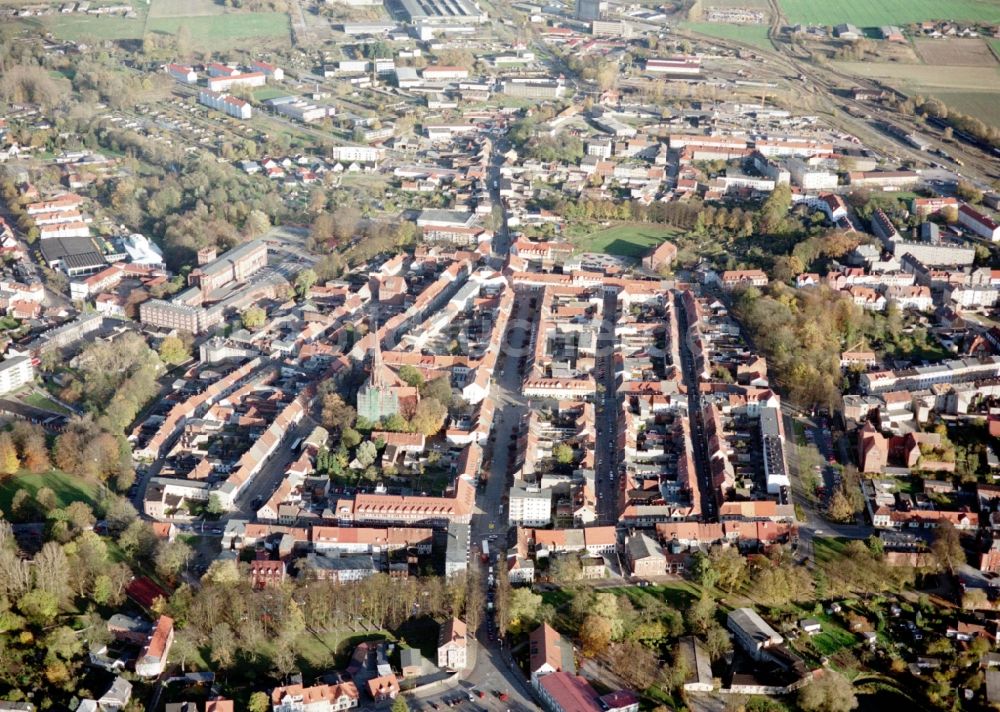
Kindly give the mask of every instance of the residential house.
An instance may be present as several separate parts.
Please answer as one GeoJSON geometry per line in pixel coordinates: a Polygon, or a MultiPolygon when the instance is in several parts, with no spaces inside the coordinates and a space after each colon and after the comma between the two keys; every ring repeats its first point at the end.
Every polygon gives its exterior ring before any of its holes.
{"type": "Polygon", "coordinates": [[[272,712],[338,712],[358,707],[359,697],[357,688],[353,682],[342,682],[334,685],[316,685],[309,688],[299,684],[275,688],[271,694],[272,712]]]}
{"type": "Polygon", "coordinates": [[[667,563],[667,558],[659,544],[651,537],[643,533],[636,533],[628,538],[625,546],[627,559],[633,576],[638,577],[662,576],[666,573],[667,563]]]}
{"type": "Polygon", "coordinates": [[[572,645],[547,623],[543,624],[529,634],[529,670],[533,687],[538,688],[539,680],[545,676],[557,672],[564,672],[575,674],[576,670],[572,645]]]}
{"type": "Polygon", "coordinates": [[[443,669],[454,670],[460,670],[465,668],[467,664],[467,630],[464,622],[456,618],[451,618],[441,626],[438,643],[438,666],[443,669]]]}
{"type": "Polygon", "coordinates": [[[367,688],[369,693],[376,702],[395,699],[400,691],[398,681],[395,675],[391,674],[378,676],[367,681],[367,688]]]}
{"type": "Polygon", "coordinates": [[[141,650],[135,666],[136,674],[142,677],[156,677],[163,673],[174,637],[173,618],[161,615],[157,620],[150,638],[141,650]]]}

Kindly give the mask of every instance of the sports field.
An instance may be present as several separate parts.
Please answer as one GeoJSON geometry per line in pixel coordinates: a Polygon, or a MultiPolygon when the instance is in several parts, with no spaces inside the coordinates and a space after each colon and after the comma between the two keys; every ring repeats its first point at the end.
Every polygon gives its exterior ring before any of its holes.
{"type": "Polygon", "coordinates": [[[768,27],[764,25],[751,25],[698,22],[699,23],[687,22],[680,24],[683,29],[709,36],[727,40],[740,42],[770,51],[773,47],[768,37],[768,27]]]}
{"type": "Polygon", "coordinates": [[[888,24],[901,25],[909,23],[938,19],[995,22],[1000,22],[1000,3],[987,0],[950,0],[943,2],[935,0],[779,0],[783,12],[790,23],[800,23],[826,25],[849,23],[862,27],[870,27],[888,24]]]}
{"type": "Polygon", "coordinates": [[[644,256],[654,247],[669,237],[675,236],[681,232],[674,228],[657,225],[620,225],[596,232],[574,240],[576,247],[581,251],[602,253],[635,258],[644,256]]]}

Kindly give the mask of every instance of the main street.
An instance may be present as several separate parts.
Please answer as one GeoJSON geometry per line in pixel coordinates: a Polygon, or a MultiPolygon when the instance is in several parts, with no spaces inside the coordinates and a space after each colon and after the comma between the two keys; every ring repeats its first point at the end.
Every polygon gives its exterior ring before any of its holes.
{"type": "Polygon", "coordinates": [[[688,414],[694,451],[695,466],[701,497],[701,512],[705,521],[713,521],[716,515],[715,508],[715,500],[711,475],[708,465],[701,414],[701,406],[698,374],[696,373],[694,363],[687,337],[689,325],[680,292],[675,294],[675,313],[678,320],[679,350],[681,355],[683,380],[687,388],[688,414]]]}
{"type": "MultiPolygon", "coordinates": [[[[500,346],[501,352],[490,391],[496,407],[492,432],[492,456],[486,481],[477,491],[477,504],[470,526],[471,555],[469,567],[482,567],[482,575],[475,579],[484,589],[484,602],[490,590],[488,570],[505,565],[508,542],[508,512],[505,503],[510,481],[510,463],[516,456],[516,440],[527,411],[527,402],[521,394],[520,356],[526,352],[531,338],[532,311],[526,299],[518,297],[515,301],[506,332],[500,346]],[[478,556],[484,540],[489,542],[490,562],[482,565],[478,556]]],[[[522,673],[516,669],[508,651],[504,649],[490,624],[493,615],[487,611],[482,623],[474,633],[475,641],[471,667],[462,674],[459,684],[463,690],[481,690],[487,695],[475,704],[484,709],[536,710],[538,706],[533,700],[522,673]],[[496,693],[505,693],[509,698],[501,703],[496,693]]],[[[501,147],[498,142],[491,161],[489,181],[494,204],[503,205],[499,193],[499,169],[502,162],[501,147]]],[[[505,212],[494,238],[494,254],[499,259],[504,259],[509,251],[510,239],[505,212]]],[[[447,699],[448,693],[438,693],[447,699]]]]}
{"type": "Polygon", "coordinates": [[[617,380],[614,361],[615,347],[615,327],[617,319],[617,297],[609,292],[604,299],[602,328],[598,340],[597,365],[596,430],[595,483],[597,499],[597,520],[599,524],[612,525],[617,524],[622,483],[618,478],[618,464],[619,456],[617,430],[617,418],[620,406],[617,395],[617,380]]]}

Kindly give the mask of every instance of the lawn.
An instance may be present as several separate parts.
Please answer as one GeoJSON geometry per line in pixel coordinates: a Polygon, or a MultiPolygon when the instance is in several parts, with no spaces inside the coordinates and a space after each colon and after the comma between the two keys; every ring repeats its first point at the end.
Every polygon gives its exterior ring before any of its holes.
{"type": "Polygon", "coordinates": [[[748,25],[699,22],[700,23],[688,22],[681,24],[682,29],[725,40],[740,42],[765,50],[773,50],[774,48],[768,36],[768,25],[748,25]]]}
{"type": "Polygon", "coordinates": [[[279,97],[286,96],[289,92],[277,87],[268,86],[258,88],[253,91],[253,96],[256,101],[262,102],[279,97]]]}
{"type": "Polygon", "coordinates": [[[983,0],[951,0],[944,4],[936,0],[829,0],[825,3],[814,0],[779,0],[783,12],[790,23],[829,25],[848,23],[863,27],[870,27],[888,24],[899,25],[937,19],[995,22],[1000,21],[1000,4],[983,0]]]}
{"type": "Polygon", "coordinates": [[[0,511],[10,512],[12,499],[18,490],[25,489],[32,496],[43,487],[48,487],[54,491],[59,507],[64,507],[75,501],[81,501],[93,507],[96,502],[100,484],[56,470],[38,474],[22,471],[15,475],[6,477],[0,480],[0,511]]]}
{"type": "Polygon", "coordinates": [[[821,655],[830,656],[844,648],[854,647],[859,642],[856,636],[836,623],[827,616],[819,617],[822,627],[822,632],[808,638],[812,645],[821,655]]]}
{"type": "Polygon", "coordinates": [[[625,594],[636,606],[645,607],[645,599],[650,598],[662,601],[674,608],[682,611],[689,607],[701,594],[701,589],[691,582],[685,580],[642,587],[635,586],[608,588],[602,590],[618,594],[625,594]]]}
{"type": "Polygon", "coordinates": [[[33,392],[21,398],[25,404],[41,410],[45,410],[63,415],[72,415],[71,411],[62,405],[50,398],[38,392],[33,392]]]}
{"type": "Polygon", "coordinates": [[[842,556],[847,539],[824,537],[814,537],[813,544],[815,559],[817,563],[824,563],[842,556]]]}
{"type": "Polygon", "coordinates": [[[654,225],[620,225],[590,234],[574,241],[579,251],[604,253],[621,256],[639,258],[649,253],[651,249],[668,238],[678,235],[681,231],[670,227],[654,225]]]}
{"type": "Polygon", "coordinates": [[[217,50],[245,44],[245,40],[279,41],[286,44],[290,43],[290,28],[288,16],[284,13],[265,12],[255,13],[247,12],[198,17],[191,19],[184,17],[151,17],[148,22],[147,31],[174,35],[183,24],[190,29],[193,47],[208,50],[217,50]]]}

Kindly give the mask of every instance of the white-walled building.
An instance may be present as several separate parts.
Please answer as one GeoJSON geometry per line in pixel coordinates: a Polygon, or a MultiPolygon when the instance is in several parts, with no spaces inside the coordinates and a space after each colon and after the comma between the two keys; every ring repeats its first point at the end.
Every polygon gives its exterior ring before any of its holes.
{"type": "Polygon", "coordinates": [[[199,92],[199,103],[224,113],[235,118],[242,119],[251,119],[252,111],[250,103],[227,94],[224,94],[209,90],[204,89],[199,92]]]}
{"type": "Polygon", "coordinates": [[[509,499],[509,523],[513,526],[542,527],[552,522],[552,490],[533,487],[521,482],[516,482],[510,490],[509,499]]]}

